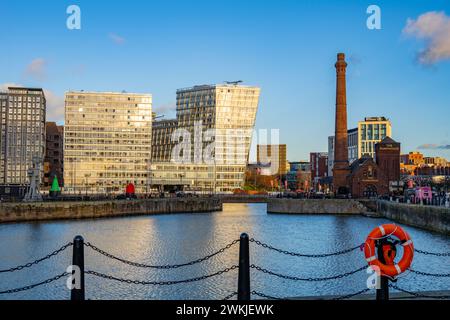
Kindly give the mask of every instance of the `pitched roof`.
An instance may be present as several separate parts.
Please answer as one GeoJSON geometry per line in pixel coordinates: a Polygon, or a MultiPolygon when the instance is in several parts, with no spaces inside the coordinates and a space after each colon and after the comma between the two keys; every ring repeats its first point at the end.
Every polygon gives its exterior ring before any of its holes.
{"type": "Polygon", "coordinates": [[[384,139],[379,142],[379,144],[393,144],[393,143],[397,144],[399,142],[397,142],[390,137],[388,136],[387,135],[384,139]]]}

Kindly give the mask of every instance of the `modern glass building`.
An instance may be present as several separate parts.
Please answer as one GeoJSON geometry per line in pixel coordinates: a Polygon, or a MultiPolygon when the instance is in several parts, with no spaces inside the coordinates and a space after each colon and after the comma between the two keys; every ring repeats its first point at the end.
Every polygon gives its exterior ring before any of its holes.
{"type": "Polygon", "coordinates": [[[125,188],[128,183],[133,183],[138,193],[146,192],[148,185],[148,177],[151,155],[152,125],[152,95],[121,92],[89,92],[80,91],[65,93],[64,165],[64,192],[81,194],[86,193],[124,193],[125,188]]]}
{"type": "Polygon", "coordinates": [[[237,82],[228,84],[208,85],[196,86],[177,90],[177,130],[165,130],[170,134],[174,148],[169,161],[158,163],[152,163],[152,174],[150,178],[152,186],[174,187],[185,190],[224,192],[231,192],[243,185],[260,93],[260,89],[256,87],[239,85],[237,82]],[[176,145],[184,142],[183,152],[176,149],[176,145]]]}
{"type": "Polygon", "coordinates": [[[23,197],[30,183],[30,179],[28,175],[28,170],[33,168],[33,159],[35,159],[35,163],[40,163],[42,173],[42,164],[44,160],[45,141],[46,100],[43,90],[39,88],[29,88],[9,87],[7,91],[0,93],[1,120],[0,125],[0,195],[7,197],[23,197]]]}

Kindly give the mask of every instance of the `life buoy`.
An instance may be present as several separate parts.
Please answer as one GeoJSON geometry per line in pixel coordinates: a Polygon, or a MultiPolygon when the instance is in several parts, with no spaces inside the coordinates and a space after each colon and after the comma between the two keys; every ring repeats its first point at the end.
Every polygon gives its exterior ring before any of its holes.
{"type": "MultiPolygon", "coordinates": [[[[394,224],[384,224],[372,230],[372,231],[367,238],[364,247],[365,258],[369,265],[373,266],[377,266],[380,270],[381,275],[387,276],[393,278],[406,271],[411,265],[414,254],[414,248],[413,243],[408,233],[401,228],[401,227],[394,224]],[[400,240],[400,244],[404,247],[402,259],[397,264],[393,263],[393,258],[386,262],[392,264],[384,264],[377,258],[375,242],[380,239],[385,238],[390,236],[394,236],[400,240]]],[[[387,257],[385,255],[385,262],[387,257]]]]}

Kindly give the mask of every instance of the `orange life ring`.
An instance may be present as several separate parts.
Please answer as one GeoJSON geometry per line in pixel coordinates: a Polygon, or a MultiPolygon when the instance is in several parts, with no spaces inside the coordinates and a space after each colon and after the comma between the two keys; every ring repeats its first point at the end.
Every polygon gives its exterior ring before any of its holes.
{"type": "Polygon", "coordinates": [[[365,257],[370,266],[375,266],[379,267],[381,275],[390,277],[394,277],[406,271],[411,265],[414,254],[414,248],[413,243],[408,233],[399,226],[394,224],[384,224],[372,230],[372,231],[368,236],[365,243],[364,248],[365,257]],[[390,265],[381,263],[376,255],[375,241],[392,235],[400,240],[404,250],[401,260],[396,264],[392,264],[390,265]]]}

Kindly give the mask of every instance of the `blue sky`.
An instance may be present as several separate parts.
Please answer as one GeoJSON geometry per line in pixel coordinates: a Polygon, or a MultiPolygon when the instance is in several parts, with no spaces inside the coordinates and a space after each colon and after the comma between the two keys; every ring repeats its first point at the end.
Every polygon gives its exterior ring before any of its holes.
{"type": "Polygon", "coordinates": [[[2,0],[0,15],[0,86],[10,83],[46,88],[49,102],[48,120],[62,121],[63,117],[63,96],[65,91],[74,90],[148,92],[154,95],[154,108],[169,117],[174,116],[175,89],[200,84],[221,83],[226,80],[244,80],[245,84],[261,86],[262,91],[256,124],[257,128],[280,128],[280,142],[288,144],[288,160],[308,159],[311,151],[327,151],[327,138],[334,130],[335,78],[334,64],[337,52],[346,52],[348,64],[347,90],[349,128],[367,116],[385,116],[391,119],[393,126],[393,138],[402,143],[403,152],[415,150],[425,144],[424,154],[444,156],[450,160],[450,57],[448,50],[450,35],[450,5],[449,0],[332,1],[319,0],[289,1],[236,0],[218,1],[207,0],[179,1],[16,1],[2,0]],[[66,7],[76,3],[81,9],[81,30],[67,30],[66,25],[66,7]],[[370,30],[366,27],[367,7],[376,3],[381,9],[382,30],[370,30]],[[436,18],[440,16],[444,31],[421,38],[436,18]],[[418,59],[418,53],[427,48],[440,55],[427,64],[418,59]],[[416,32],[404,32],[408,18],[416,22],[416,32]],[[430,21],[418,21],[420,15],[436,12],[430,21]]]}

